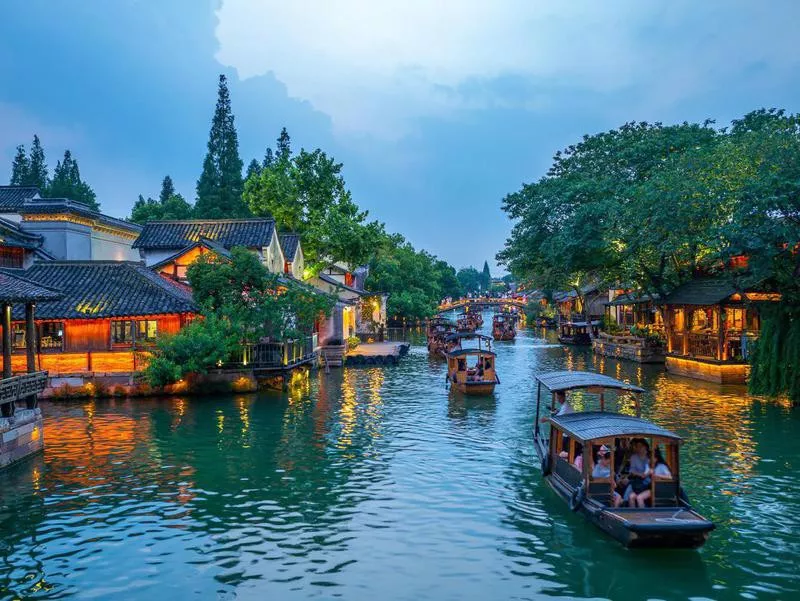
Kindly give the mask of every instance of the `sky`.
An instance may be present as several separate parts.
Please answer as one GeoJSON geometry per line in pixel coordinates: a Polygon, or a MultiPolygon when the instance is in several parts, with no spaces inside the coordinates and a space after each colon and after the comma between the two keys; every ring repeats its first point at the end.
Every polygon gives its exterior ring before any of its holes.
{"type": "Polygon", "coordinates": [[[344,176],[356,202],[390,230],[459,267],[489,263],[495,273],[503,272],[493,261],[512,228],[500,207],[504,196],[545,175],[555,152],[587,135],[616,127],[627,121],[676,122],[714,119],[719,126],[762,106],[800,112],[800,46],[796,41],[800,4],[797,0],[608,1],[469,0],[105,0],[4,0],[0,25],[0,180],[7,180],[16,146],[40,135],[51,169],[67,147],[78,160],[83,178],[95,189],[103,212],[124,218],[139,194],[156,197],[167,173],[187,200],[194,200],[216,97],[217,75],[227,74],[243,161],[261,157],[285,125],[296,148],[321,148],[344,164],[344,176]]]}

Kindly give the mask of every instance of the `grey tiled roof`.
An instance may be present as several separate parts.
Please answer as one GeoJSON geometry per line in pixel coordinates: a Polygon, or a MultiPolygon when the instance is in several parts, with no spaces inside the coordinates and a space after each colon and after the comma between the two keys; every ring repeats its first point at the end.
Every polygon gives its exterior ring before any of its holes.
{"type": "Polygon", "coordinates": [[[14,222],[0,218],[0,245],[19,247],[29,249],[37,249],[43,244],[43,238],[41,235],[29,233],[21,229],[20,225],[14,222]]]}
{"type": "Polygon", "coordinates": [[[66,198],[45,198],[26,201],[17,211],[21,214],[57,214],[66,213],[83,216],[106,225],[128,230],[133,233],[141,232],[142,227],[137,224],[109,216],[94,210],[86,204],[66,198]]]}
{"type": "Polygon", "coordinates": [[[39,189],[35,187],[9,186],[0,186],[0,211],[7,212],[15,212],[24,205],[25,200],[40,195],[39,189]]]}
{"type": "Polygon", "coordinates": [[[198,242],[187,246],[181,249],[157,263],[150,265],[150,268],[155,270],[172,262],[188,251],[201,246],[206,248],[218,255],[227,259],[231,258],[231,252],[222,246],[205,238],[201,238],[198,242]]]}
{"type": "Polygon", "coordinates": [[[63,295],[56,290],[42,286],[37,283],[19,275],[13,274],[8,271],[0,271],[0,302],[16,303],[35,302],[58,299],[63,295]]]}
{"type": "Polygon", "coordinates": [[[275,222],[271,219],[255,219],[207,220],[148,221],[138,239],[134,242],[133,247],[147,250],[164,249],[181,249],[205,238],[217,243],[228,249],[237,246],[252,248],[260,248],[268,246],[273,236],[275,222]]]}
{"type": "MultiPolygon", "coordinates": [[[[107,261],[53,261],[35,264],[27,270],[5,270],[6,273],[23,277],[33,282],[63,292],[63,299],[37,303],[36,319],[71,319],[121,317],[193,312],[197,309],[188,290],[162,277],[140,263],[107,261]]],[[[23,319],[24,308],[14,306],[14,319],[23,319]]]]}
{"type": "Polygon", "coordinates": [[[633,436],[653,436],[681,441],[680,437],[676,434],[644,419],[617,413],[592,411],[590,412],[574,412],[550,417],[550,421],[564,431],[583,441],[614,437],[633,436]]]}
{"type": "Polygon", "coordinates": [[[300,237],[298,234],[290,233],[279,234],[280,245],[285,258],[288,261],[294,261],[297,250],[299,247],[300,237]]]}
{"type": "Polygon", "coordinates": [[[737,292],[730,278],[723,276],[711,277],[696,278],[678,287],[664,298],[660,304],[679,305],[712,305],[720,303],[737,292]]]}

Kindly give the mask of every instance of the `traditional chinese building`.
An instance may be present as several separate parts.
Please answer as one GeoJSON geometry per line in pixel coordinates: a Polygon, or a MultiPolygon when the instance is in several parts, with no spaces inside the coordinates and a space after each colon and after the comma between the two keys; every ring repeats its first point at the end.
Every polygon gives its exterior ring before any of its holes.
{"type": "Polygon", "coordinates": [[[284,233],[279,236],[280,244],[284,258],[284,268],[283,273],[288,276],[298,280],[304,280],[304,257],[300,242],[300,235],[292,233],[284,233]]]}
{"type": "Polygon", "coordinates": [[[133,245],[146,265],[173,279],[185,280],[187,267],[205,252],[211,251],[224,256],[234,247],[244,247],[255,253],[271,273],[282,274],[286,265],[273,219],[250,219],[151,221],[146,223],[140,235],[133,245]]]}
{"type": "Polygon", "coordinates": [[[759,287],[737,290],[727,277],[704,277],[695,279],[677,288],[663,300],[662,305],[667,346],[666,367],[668,371],[681,375],[721,383],[745,383],[749,372],[747,360],[752,342],[758,337],[761,325],[756,303],[778,301],[781,295],[768,292],[759,287]]]}
{"type": "Polygon", "coordinates": [[[142,227],[94,210],[82,203],[62,198],[41,198],[38,188],[13,186],[1,186],[0,191],[0,218],[2,225],[0,235],[0,261],[7,267],[26,267],[36,254],[40,260],[54,259],[63,260],[136,260],[139,254],[131,248],[142,227]]]}
{"type": "Polygon", "coordinates": [[[14,306],[10,334],[12,371],[16,373],[27,370],[26,347],[32,332],[35,338],[33,346],[35,369],[49,371],[50,379],[77,384],[92,380],[110,383],[128,383],[128,376],[144,367],[148,350],[161,334],[177,332],[195,313],[197,309],[187,288],[163,277],[138,262],[92,261],[51,261],[33,264],[28,270],[3,270],[7,274],[60,294],[58,300],[41,300],[35,304],[35,329],[25,328],[25,312],[22,306],[14,306]]]}

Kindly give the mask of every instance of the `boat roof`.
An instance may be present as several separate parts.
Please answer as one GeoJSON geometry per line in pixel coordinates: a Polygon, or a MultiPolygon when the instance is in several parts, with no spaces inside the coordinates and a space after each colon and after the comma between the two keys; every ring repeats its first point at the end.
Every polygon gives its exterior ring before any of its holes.
{"type": "Polygon", "coordinates": [[[536,379],[553,392],[570,390],[578,388],[599,387],[622,390],[640,393],[646,392],[643,388],[594,372],[578,371],[555,371],[535,375],[536,379]]]}
{"type": "Polygon", "coordinates": [[[676,434],[642,418],[611,412],[591,411],[589,412],[574,412],[550,417],[551,423],[568,434],[584,442],[603,438],[635,436],[650,437],[657,437],[680,441],[680,437],[676,434]]]}
{"type": "Polygon", "coordinates": [[[447,356],[454,357],[465,355],[485,355],[496,356],[496,353],[493,352],[486,349],[468,348],[466,349],[457,349],[450,352],[447,356]]]}
{"type": "MultiPolygon", "coordinates": [[[[590,324],[585,321],[568,321],[566,322],[562,322],[561,326],[572,326],[585,327],[590,324]]],[[[601,322],[597,320],[590,321],[591,325],[600,325],[601,322]]]]}
{"type": "Polygon", "coordinates": [[[461,332],[450,333],[446,338],[446,340],[469,339],[481,339],[487,341],[491,341],[494,339],[489,336],[484,335],[472,332],[459,331],[461,332]]]}

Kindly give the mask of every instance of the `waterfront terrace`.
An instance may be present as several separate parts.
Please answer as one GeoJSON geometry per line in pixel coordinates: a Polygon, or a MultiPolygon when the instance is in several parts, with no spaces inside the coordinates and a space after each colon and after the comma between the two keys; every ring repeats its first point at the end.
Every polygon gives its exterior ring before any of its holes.
{"type": "MultiPolygon", "coordinates": [[[[190,292],[186,287],[162,277],[140,263],[109,261],[54,261],[35,264],[27,270],[2,270],[0,273],[61,293],[61,298],[41,300],[36,304],[34,353],[36,370],[49,370],[51,378],[70,376],[85,378],[112,376],[128,376],[141,368],[150,347],[160,334],[177,332],[197,311],[190,292]]],[[[26,371],[25,347],[30,333],[23,325],[24,312],[22,307],[14,307],[10,337],[12,371],[16,373],[26,371]]]]}

